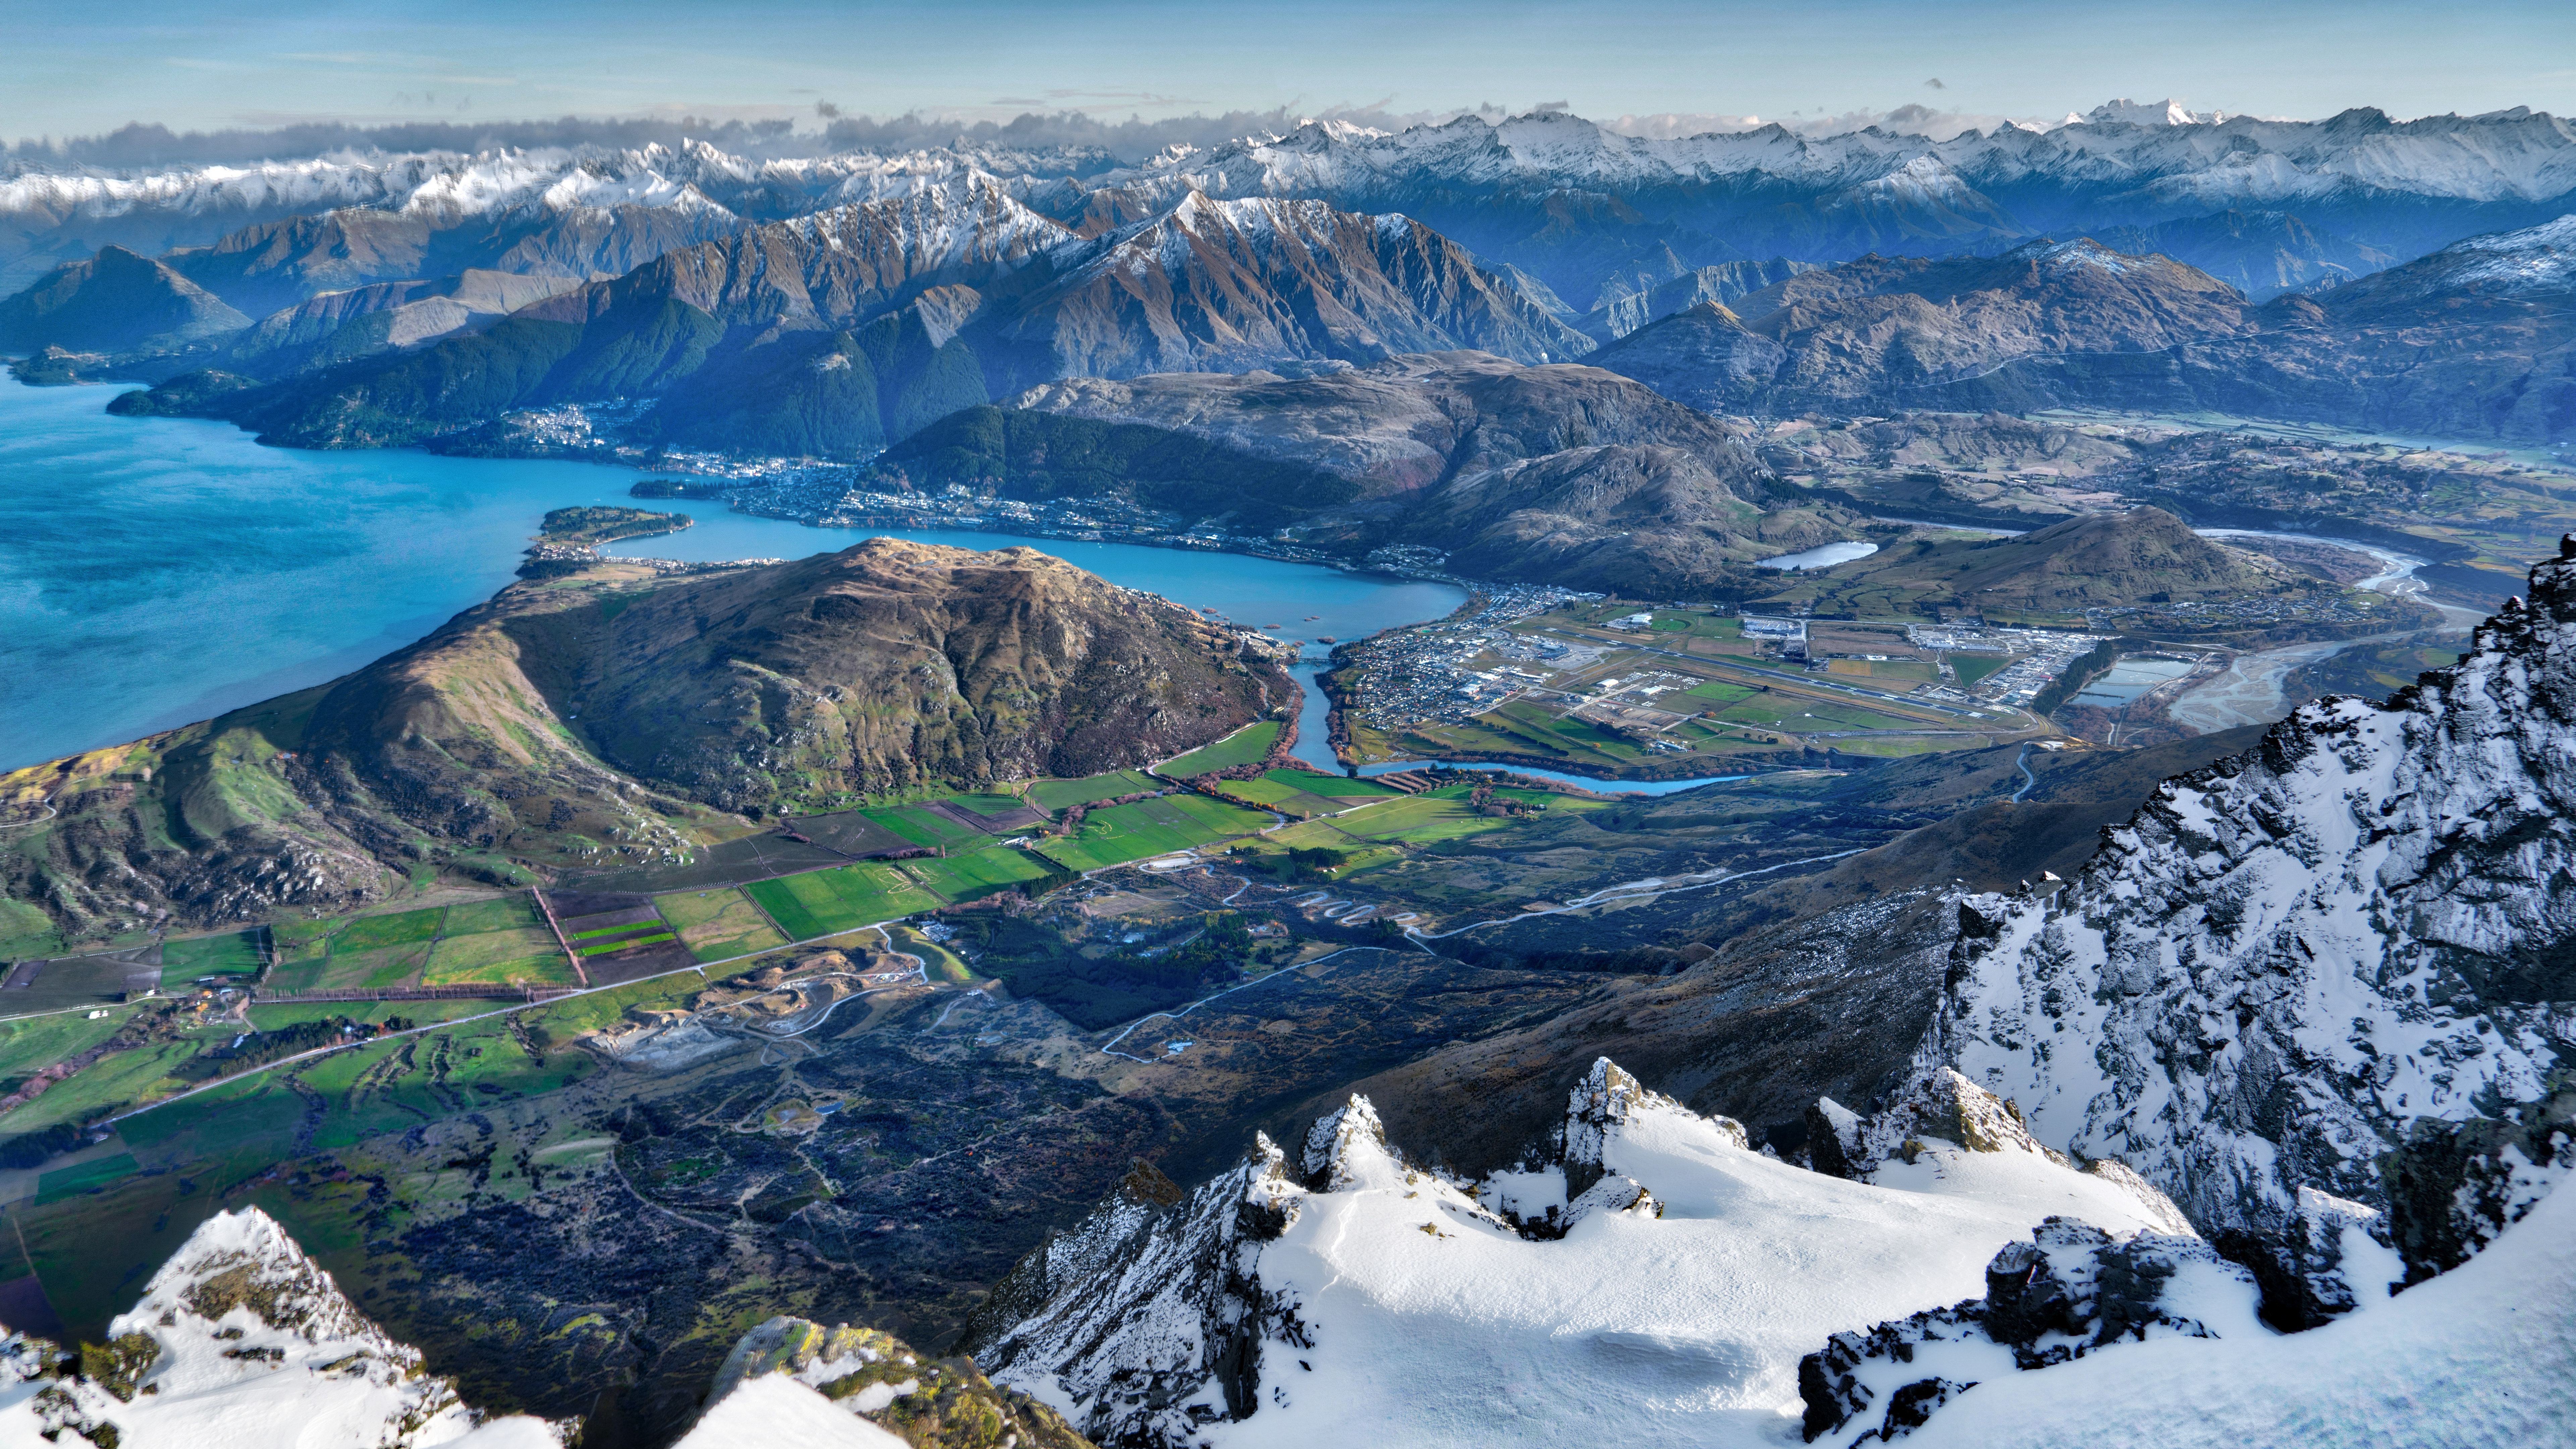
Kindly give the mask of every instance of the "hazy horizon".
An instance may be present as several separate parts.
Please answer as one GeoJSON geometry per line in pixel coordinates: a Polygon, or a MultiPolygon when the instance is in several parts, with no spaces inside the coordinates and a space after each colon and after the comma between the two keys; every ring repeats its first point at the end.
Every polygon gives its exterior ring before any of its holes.
{"type": "Polygon", "coordinates": [[[2049,124],[2114,98],[2307,120],[2366,105],[2402,118],[2508,109],[2576,111],[2576,7],[2519,0],[2433,12],[2376,1],[2249,8],[2189,0],[2142,17],[2014,0],[1945,7],[1852,0],[1802,10],[1650,0],[1572,7],[1513,0],[1329,0],[1296,10],[1151,0],[1077,11],[1026,3],[845,5],[768,0],[713,11],[673,0],[547,8],[454,0],[433,21],[389,0],[228,8],[220,17],[166,0],[142,0],[109,13],[56,9],[12,19],[17,39],[0,68],[0,138],[100,137],[132,123],[185,132],[449,121],[472,126],[565,118],[787,122],[812,133],[837,114],[968,124],[1075,111],[1100,121],[1178,122],[1278,112],[1411,122],[1473,112],[1496,116],[1554,105],[1633,133],[1659,134],[1771,121],[1823,130],[1920,108],[1932,133],[2016,119],[2049,124]]]}

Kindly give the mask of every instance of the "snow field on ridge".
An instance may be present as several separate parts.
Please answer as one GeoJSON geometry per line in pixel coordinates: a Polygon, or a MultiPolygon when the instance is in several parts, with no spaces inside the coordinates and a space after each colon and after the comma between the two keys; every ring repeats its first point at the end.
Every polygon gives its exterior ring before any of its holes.
{"type": "MultiPolygon", "coordinates": [[[[1991,1256],[2051,1214],[2075,1216],[2120,1236],[2164,1225],[2158,1209],[2113,1185],[2019,1150],[1983,1154],[1932,1146],[1896,1189],[1852,1183],[1799,1169],[1730,1144],[1717,1124],[1676,1107],[1639,1107],[1606,1135],[1604,1166],[1650,1190],[1664,1214],[1597,1210],[1581,1215],[1563,1240],[1536,1243],[1519,1237],[1452,1183],[1405,1168],[1365,1132],[1347,1136],[1344,1185],[1298,1199],[1298,1219],[1257,1257],[1262,1287],[1296,1297],[1315,1346],[1263,1343],[1259,1411],[1244,1421],[1206,1425],[1201,1436],[1228,1449],[1302,1449],[1319,1444],[1539,1442],[1747,1446],[1798,1443],[1797,1362],[1835,1332],[1982,1295],[1991,1256]]],[[[1073,1417],[1080,1411],[1034,1376],[1020,1384],[1073,1417]]],[[[1543,1200],[1546,1191],[1521,1174],[1514,1195],[1543,1200]]]]}
{"type": "Polygon", "coordinates": [[[2370,1299],[2346,1318],[2291,1336],[2222,1334],[2220,1340],[2161,1339],[2033,1372],[1988,1379],[1944,1407],[1907,1441],[1918,1449],[2059,1449],[2310,1449],[2314,1446],[2443,1446],[2447,1449],[2527,1449],[2569,1442],[2576,1410],[2576,1192],[2553,1192],[2469,1262],[2390,1299],[2370,1299]]]}

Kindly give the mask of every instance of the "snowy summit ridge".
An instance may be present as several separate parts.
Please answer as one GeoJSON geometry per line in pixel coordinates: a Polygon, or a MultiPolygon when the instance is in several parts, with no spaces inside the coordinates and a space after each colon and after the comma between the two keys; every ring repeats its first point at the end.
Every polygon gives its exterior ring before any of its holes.
{"type": "Polygon", "coordinates": [[[419,1351],[391,1339],[365,1317],[272,1218],[251,1208],[218,1214],[199,1227],[150,1281],[139,1304],[110,1322],[108,1344],[83,1348],[74,1375],[52,1345],[16,1334],[0,1338],[0,1443],[85,1444],[108,1449],[271,1449],[291,1430],[293,1443],[401,1449],[469,1443],[476,1449],[558,1449],[572,1427],[520,1416],[491,1421],[460,1403],[453,1382],[426,1372],[419,1351]]]}
{"type": "Polygon", "coordinates": [[[1295,1161],[1264,1137],[1242,1165],[1187,1196],[1145,1167],[1090,1220],[1029,1256],[996,1291],[968,1338],[995,1381],[1032,1393],[1102,1446],[1148,1446],[1480,1441],[1497,1437],[1648,1444],[1770,1444],[1799,1410],[1797,1362],[1838,1329],[1929,1309],[1976,1292],[1994,1255],[2052,1215],[2087,1225],[2108,1243],[2180,1226],[2171,1205],[2137,1183],[2084,1172],[2016,1137],[1974,1145],[1924,1138],[1873,1183],[1838,1180],[1750,1151],[1741,1125],[1692,1112],[1603,1058],[1576,1085],[1547,1160],[1468,1183],[1410,1163],[1388,1142],[1372,1104],[1357,1096],[1312,1126],[1295,1161]]]}

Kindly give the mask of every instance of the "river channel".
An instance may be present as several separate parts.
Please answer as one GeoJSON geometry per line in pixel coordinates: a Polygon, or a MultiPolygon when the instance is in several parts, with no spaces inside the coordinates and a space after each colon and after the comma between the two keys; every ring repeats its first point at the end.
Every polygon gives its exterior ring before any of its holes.
{"type": "MultiPolygon", "coordinates": [[[[102,409],[118,387],[30,388],[0,374],[0,695],[0,771],[124,741],[334,678],[417,639],[507,583],[544,512],[579,504],[626,504],[636,470],[584,463],[446,458],[410,451],[312,452],[261,447],[228,423],[109,417],[102,409]]],[[[922,531],[896,535],[977,549],[1036,546],[1107,578],[1294,639],[1351,638],[1448,614],[1465,596],[1455,587],[1272,560],[1134,545],[1027,539],[982,532],[922,531]]],[[[686,532],[626,542],[616,553],[700,560],[800,556],[846,547],[869,535],[738,515],[711,501],[667,500],[648,505],[696,519],[686,532]]]]}
{"type": "MultiPolygon", "coordinates": [[[[2285,687],[2290,672],[2353,648],[2414,637],[2418,631],[2400,631],[2344,640],[2310,642],[2236,656],[2221,673],[2186,690],[2167,710],[2169,718],[2203,732],[2276,721],[2290,713],[2285,687]]],[[[2200,535],[2216,538],[2269,538],[2323,544],[2367,555],[2381,564],[2381,571],[2354,586],[2396,597],[2415,597],[2427,587],[2412,575],[2427,561],[2374,545],[2315,535],[2236,529],[2196,529],[2200,535]]],[[[2444,615],[2444,628],[2464,630],[2483,620],[2483,612],[2450,605],[2430,604],[2444,615]]]]}

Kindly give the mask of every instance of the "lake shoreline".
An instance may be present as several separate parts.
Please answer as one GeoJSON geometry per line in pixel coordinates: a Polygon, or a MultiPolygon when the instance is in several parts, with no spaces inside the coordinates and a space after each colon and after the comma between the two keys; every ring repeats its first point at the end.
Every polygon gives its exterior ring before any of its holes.
{"type": "MultiPolygon", "coordinates": [[[[0,772],[116,747],[331,681],[422,639],[515,581],[548,512],[568,506],[637,507],[630,487],[647,473],[620,462],[451,458],[412,449],[338,453],[264,447],[227,422],[112,417],[88,388],[37,388],[0,378],[0,462],[20,484],[0,499],[0,666],[22,684],[0,729],[0,772]]],[[[1192,547],[1040,537],[992,530],[827,530],[733,511],[724,500],[650,499],[650,510],[688,516],[691,526],[600,546],[601,560],[666,571],[744,559],[809,557],[882,535],[991,551],[1018,539],[1108,580],[1289,639],[1358,638],[1448,615],[1467,590],[1340,561],[1327,564],[1192,547]]]]}

